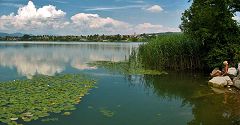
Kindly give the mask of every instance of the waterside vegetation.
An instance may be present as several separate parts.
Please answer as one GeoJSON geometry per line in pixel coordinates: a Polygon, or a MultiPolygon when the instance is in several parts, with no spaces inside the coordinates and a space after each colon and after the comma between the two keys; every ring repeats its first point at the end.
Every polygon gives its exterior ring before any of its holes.
{"type": "Polygon", "coordinates": [[[143,66],[144,67],[150,69],[155,69],[160,70],[165,69],[184,70],[188,69],[191,70],[200,69],[204,66],[203,65],[200,60],[201,56],[201,53],[199,53],[200,49],[200,45],[194,42],[185,35],[183,34],[177,34],[173,35],[167,35],[159,37],[152,39],[147,43],[142,45],[140,45],[137,56],[136,56],[143,66]]]}
{"type": "Polygon", "coordinates": [[[237,0],[191,0],[192,4],[190,8],[185,11],[182,16],[182,23],[180,27],[183,33],[184,34],[177,34],[161,36],[154,38],[150,39],[147,43],[140,46],[138,52],[138,59],[146,68],[157,69],[161,69],[188,70],[188,69],[193,70],[203,70],[208,71],[216,67],[222,67],[222,62],[226,60],[236,64],[240,61],[240,26],[238,22],[233,19],[236,13],[240,11],[240,2],[237,0]]]}

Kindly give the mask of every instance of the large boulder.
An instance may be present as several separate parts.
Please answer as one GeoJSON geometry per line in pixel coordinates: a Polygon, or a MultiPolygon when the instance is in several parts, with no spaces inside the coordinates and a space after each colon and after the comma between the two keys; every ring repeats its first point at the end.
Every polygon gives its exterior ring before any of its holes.
{"type": "Polygon", "coordinates": [[[210,80],[209,80],[208,84],[209,82],[209,86],[210,85],[217,88],[222,88],[227,85],[233,85],[233,83],[229,76],[216,76],[218,77],[214,77],[210,80]]]}

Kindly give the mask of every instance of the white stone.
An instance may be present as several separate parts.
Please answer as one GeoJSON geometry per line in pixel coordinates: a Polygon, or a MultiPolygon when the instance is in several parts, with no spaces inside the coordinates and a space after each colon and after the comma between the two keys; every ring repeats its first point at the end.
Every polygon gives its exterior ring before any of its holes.
{"type": "Polygon", "coordinates": [[[218,77],[213,77],[210,81],[209,79],[209,84],[213,86],[214,87],[221,88],[227,85],[233,85],[233,83],[229,76],[216,76],[218,77]]]}
{"type": "Polygon", "coordinates": [[[236,76],[237,76],[237,69],[233,67],[232,67],[228,69],[228,74],[230,74],[236,76]]]}
{"type": "Polygon", "coordinates": [[[240,80],[236,80],[235,82],[234,80],[234,86],[240,89],[240,80]]]}

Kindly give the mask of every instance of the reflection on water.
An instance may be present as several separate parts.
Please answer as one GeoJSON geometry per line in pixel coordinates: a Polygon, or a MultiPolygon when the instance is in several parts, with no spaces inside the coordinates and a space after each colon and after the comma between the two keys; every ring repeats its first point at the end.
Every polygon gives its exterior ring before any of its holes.
{"type": "Polygon", "coordinates": [[[130,86],[140,85],[136,81],[137,78],[144,87],[147,93],[152,92],[160,97],[160,98],[170,100],[174,100],[178,99],[182,100],[182,106],[192,106],[192,113],[194,117],[192,120],[188,121],[188,125],[232,125],[230,124],[239,125],[240,123],[240,93],[238,90],[235,92],[230,92],[222,89],[213,91],[207,84],[206,80],[209,78],[202,76],[204,75],[197,73],[170,73],[169,75],[163,76],[151,76],[147,75],[143,76],[128,76],[128,80],[132,81],[130,86]],[[220,90],[224,93],[219,93],[220,90]]]}
{"type": "Polygon", "coordinates": [[[51,44],[0,44],[1,47],[0,52],[0,67],[16,68],[18,73],[29,78],[36,74],[48,75],[51,76],[57,73],[60,73],[64,71],[66,66],[69,65],[74,68],[81,70],[90,69],[96,69],[96,67],[90,67],[86,64],[92,61],[103,61],[107,60],[116,61],[120,61],[124,60],[128,58],[129,53],[131,53],[132,47],[137,47],[138,45],[137,43],[121,44],[122,43],[115,44],[111,44],[86,43],[82,44],[59,45],[51,44]]]}

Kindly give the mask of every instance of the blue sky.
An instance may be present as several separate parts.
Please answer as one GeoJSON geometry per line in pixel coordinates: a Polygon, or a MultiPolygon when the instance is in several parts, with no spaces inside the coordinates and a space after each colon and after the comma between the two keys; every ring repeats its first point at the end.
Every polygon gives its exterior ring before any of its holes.
{"type": "Polygon", "coordinates": [[[174,32],[180,31],[178,27],[181,22],[181,13],[191,5],[187,1],[189,0],[32,0],[32,4],[27,0],[0,0],[0,31],[9,33],[14,32],[20,32],[38,34],[52,34],[67,35],[96,34],[94,33],[103,34],[132,34],[135,32],[140,33],[161,32],[176,31],[174,32]],[[26,11],[19,12],[20,8],[33,8],[35,9],[25,9],[26,11]],[[29,11],[36,9],[34,14],[29,11]],[[44,16],[47,12],[49,16],[44,16]],[[31,13],[30,16],[25,15],[31,13]]]}

